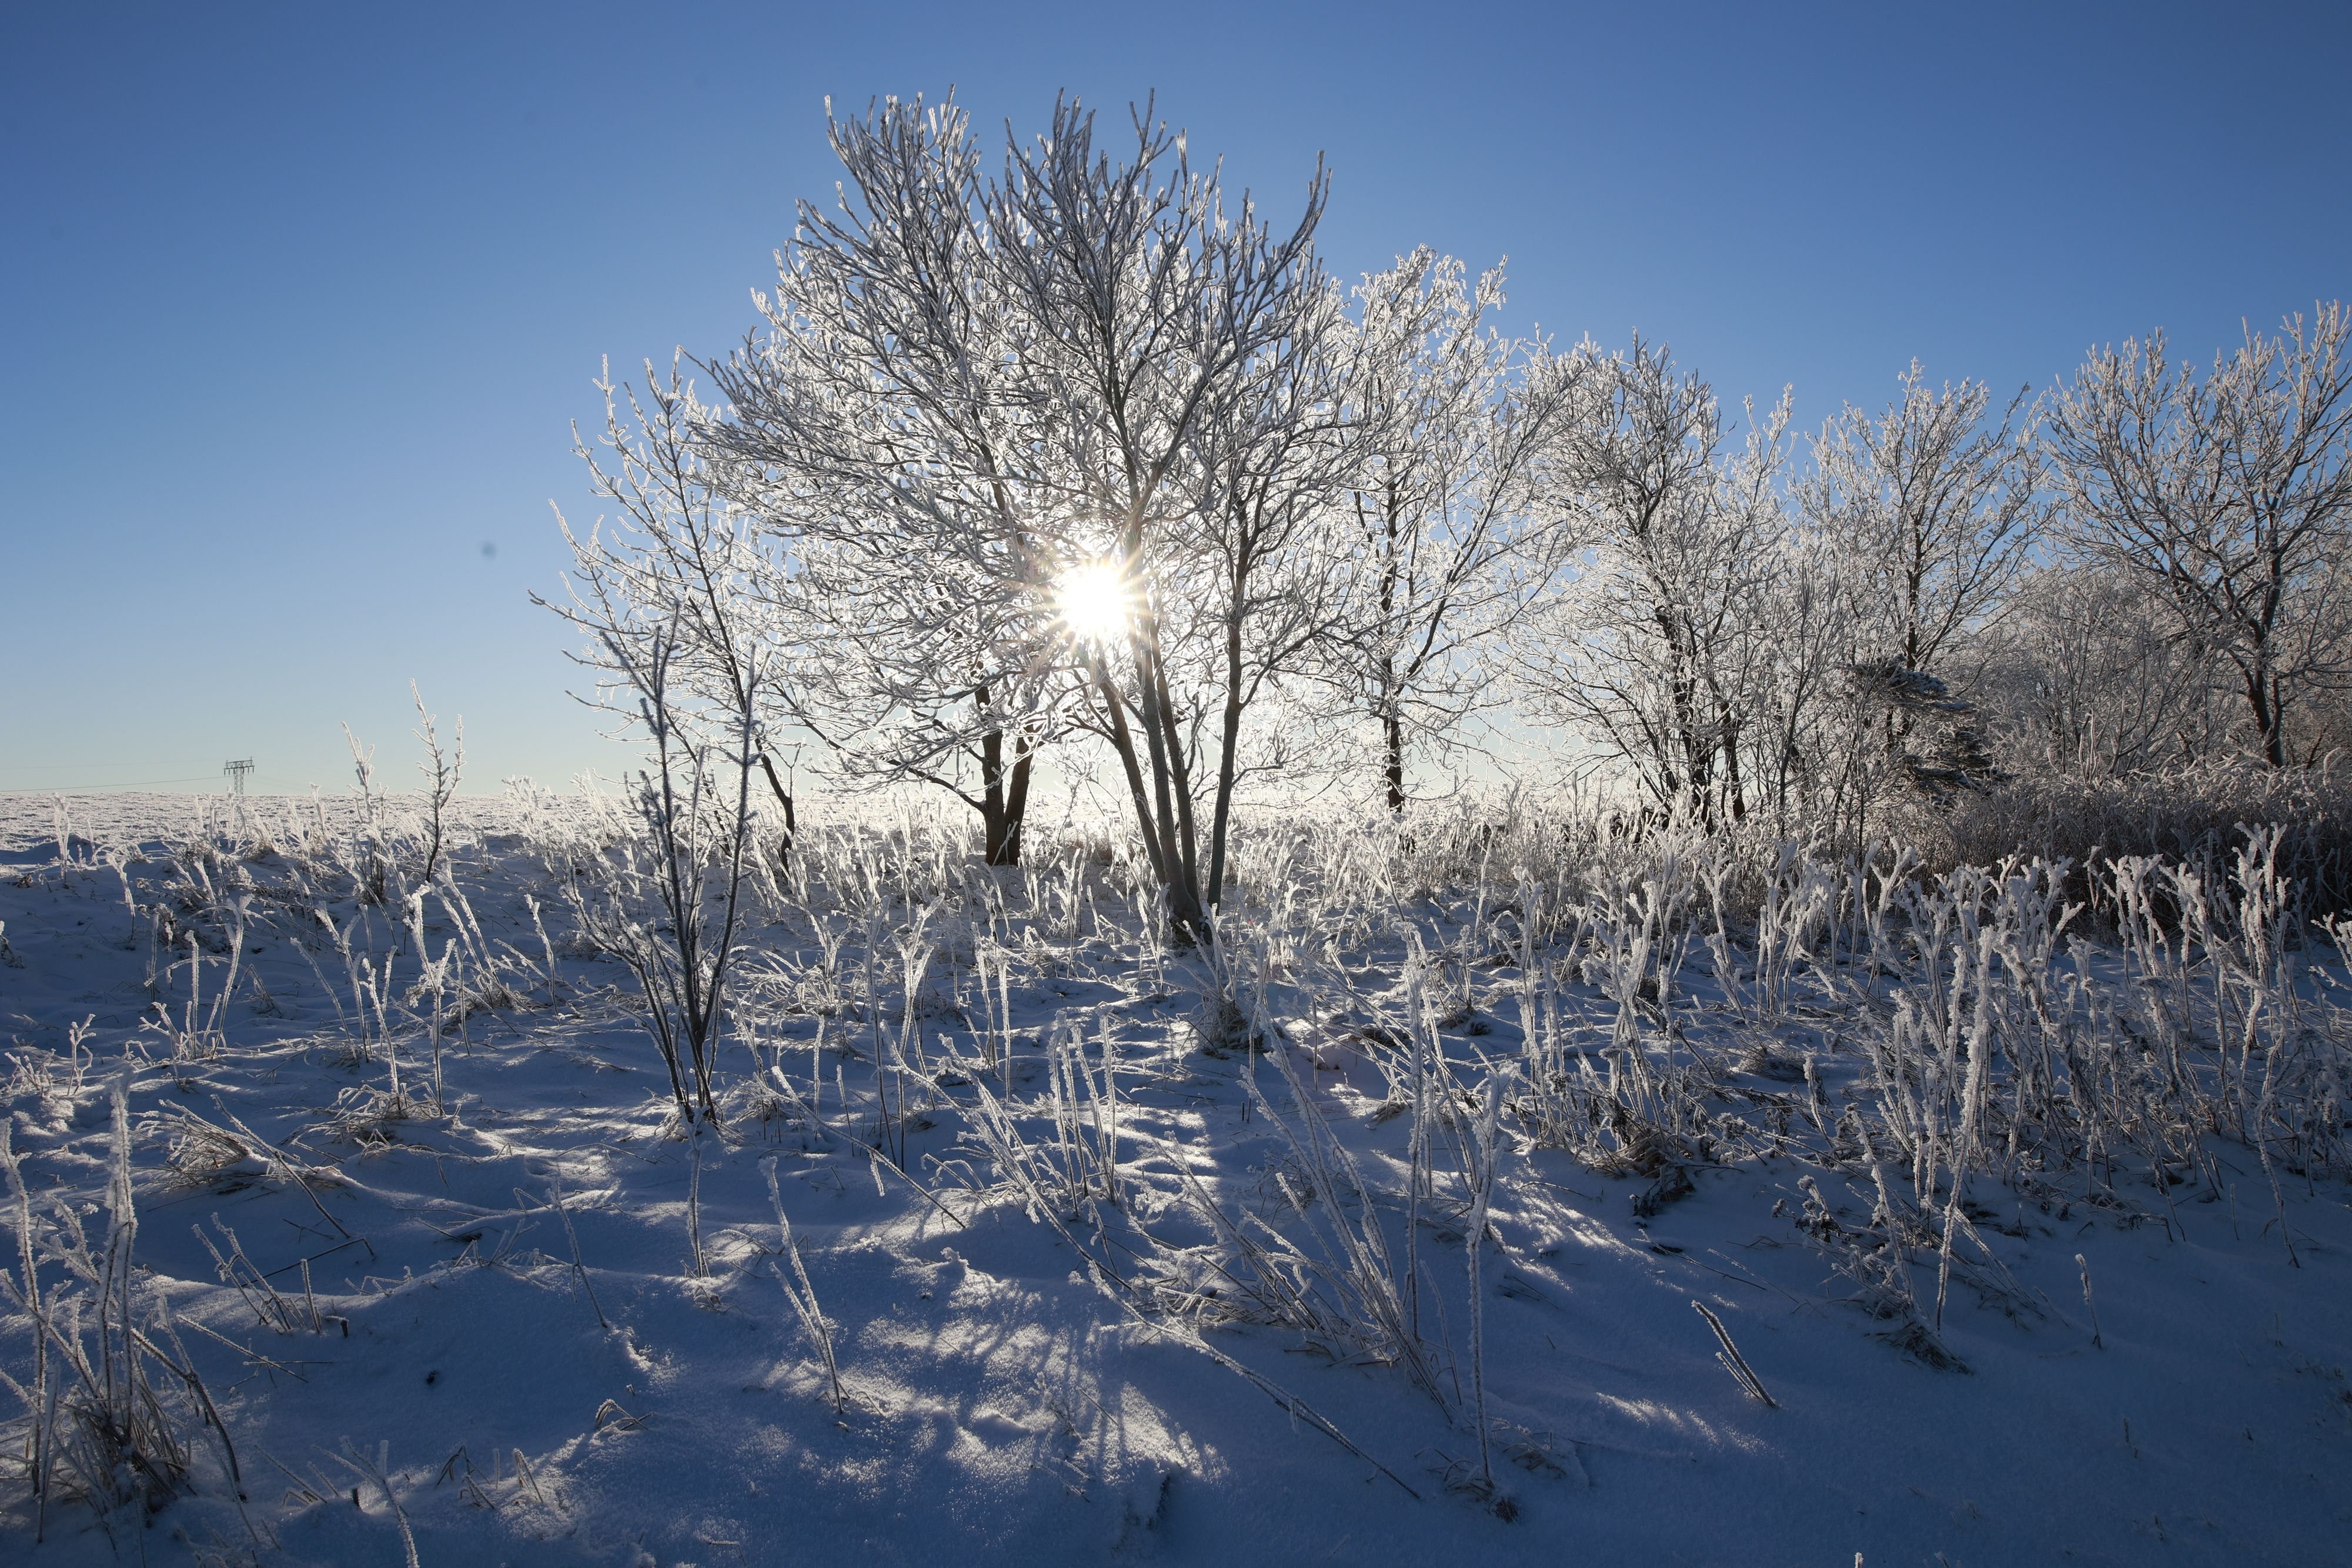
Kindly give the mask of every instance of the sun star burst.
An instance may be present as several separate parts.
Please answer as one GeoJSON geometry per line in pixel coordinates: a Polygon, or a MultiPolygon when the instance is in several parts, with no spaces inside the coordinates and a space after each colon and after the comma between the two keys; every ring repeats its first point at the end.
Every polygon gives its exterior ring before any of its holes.
{"type": "Polygon", "coordinates": [[[1082,564],[1064,573],[1057,581],[1056,601],[1061,618],[1075,638],[1098,643],[1113,640],[1125,632],[1131,606],[1131,591],[1124,575],[1114,563],[1099,561],[1082,564]]]}

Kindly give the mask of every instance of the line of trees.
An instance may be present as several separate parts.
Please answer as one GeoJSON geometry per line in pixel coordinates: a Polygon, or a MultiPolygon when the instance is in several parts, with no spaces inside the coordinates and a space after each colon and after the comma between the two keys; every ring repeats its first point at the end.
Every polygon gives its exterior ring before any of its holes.
{"type": "Polygon", "coordinates": [[[1175,929],[1203,937],[1223,890],[1234,801],[1253,782],[1342,779],[1398,812],[1495,725],[1568,737],[1650,809],[1858,841],[1900,816],[2027,768],[2105,777],[2235,752],[2273,769],[2312,764],[2345,736],[2352,620],[2337,591],[2352,553],[2352,376],[2343,307],[2328,303],[2201,366],[2172,362],[2161,335],[2105,350],[2038,401],[1906,372],[1883,412],[1847,408],[1810,435],[1791,432],[1788,403],[1733,410],[1657,342],[1563,348],[1499,329],[1504,278],[1422,248],[1350,286],[1329,274],[1314,246],[1328,189],[1320,167],[1296,206],[1269,214],[1144,110],[1112,131],[1065,99],[1043,135],[989,156],[961,107],[913,100],[829,121],[844,177],[835,206],[805,203],[753,333],[704,368],[718,401],[701,402],[677,364],[637,392],[606,384],[605,454],[581,444],[614,525],[580,538],[571,617],[608,676],[658,641],[676,691],[790,809],[778,737],[805,736],[837,779],[943,789],[976,812],[991,862],[1017,862],[1041,758],[1100,773],[1126,800],[1175,929]]]}

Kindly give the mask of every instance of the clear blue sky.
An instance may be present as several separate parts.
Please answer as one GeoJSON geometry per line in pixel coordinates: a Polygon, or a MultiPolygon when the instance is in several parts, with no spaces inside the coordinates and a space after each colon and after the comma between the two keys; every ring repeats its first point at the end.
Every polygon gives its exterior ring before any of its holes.
{"type": "Polygon", "coordinates": [[[1036,130],[1062,87],[1112,110],[1156,88],[1164,113],[1284,212],[1324,151],[1336,172],[1325,250],[1349,275],[1425,241],[1481,264],[1509,254],[1513,319],[1570,338],[1663,337],[1732,399],[1795,383],[1801,425],[1850,401],[1878,404],[1914,354],[1935,376],[2046,387],[2092,344],[2163,326],[2196,353],[2352,287],[2352,5],[205,5],[11,7],[0,69],[0,789],[213,777],[226,757],[255,756],[259,790],[348,784],[339,725],[348,719],[405,782],[410,678],[445,718],[465,715],[474,783],[617,768],[623,758],[572,700],[562,630],[525,595],[557,590],[565,560],[546,503],[590,518],[566,426],[594,416],[597,360],[721,351],[745,329],[797,197],[832,191],[821,104],[956,87],[983,121],[1036,130]]]}

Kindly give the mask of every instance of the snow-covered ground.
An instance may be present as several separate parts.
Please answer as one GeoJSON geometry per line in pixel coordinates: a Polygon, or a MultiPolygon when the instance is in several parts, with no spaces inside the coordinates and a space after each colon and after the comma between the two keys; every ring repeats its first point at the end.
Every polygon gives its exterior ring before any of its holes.
{"type": "MultiPolygon", "coordinates": [[[[1974,1178],[1937,1335],[1936,1240],[1905,1254],[1915,1319],[1837,1267],[1876,1244],[1868,1161],[1840,1146],[1887,983],[1799,964],[1788,1004],[1759,1019],[1752,946],[1691,948],[1646,1010],[1612,1001],[1589,923],[1543,934],[1560,1057],[1598,1066],[1626,1027],[1662,1082],[1709,1062],[1710,1131],[1602,1162],[1531,1135],[1506,1103],[1494,1134],[1487,1230],[1475,1230],[1484,1078],[1524,1057],[1519,910],[1491,887],[1421,883],[1268,831],[1245,852],[1229,990],[1257,1016],[1261,1051],[1201,1002],[1220,982],[1146,930],[1121,866],[1083,846],[1036,845],[1034,872],[998,873],[876,833],[807,835],[801,886],[760,889],[719,1074],[725,1124],[688,1138],[622,967],[581,947],[561,888],[598,835],[587,805],[469,805],[445,888],[418,904],[426,956],[455,953],[437,1054],[410,913],[353,902],[350,811],[121,796],[74,801],[63,845],[47,800],[0,805],[0,1013],[8,1131],[38,1230],[68,1207],[104,1235],[113,1085],[125,1083],[137,1209],[135,1319],[155,1335],[168,1308],[242,1476],[184,1388],[159,1388],[190,1456],[184,1492],[147,1520],[100,1517],[57,1479],[37,1549],[25,1410],[0,1388],[0,1558],[12,1562],[520,1563],[1551,1563],[1735,1564],[2322,1563],[2352,1559],[2352,1215],[2341,1174],[2280,1172],[2284,1215],[2255,1150],[2208,1136],[2203,1173],[2160,1190],[2130,1164],[1974,1178]],[[1222,1229],[1300,1259],[1290,1278],[1329,1322],[1284,1321],[1222,1229]],[[1411,1316],[1410,1354],[1367,1355],[1365,1281],[1386,1279],[1411,1316]],[[1449,1076],[1416,1111],[1395,1087],[1415,1010],[1449,1076]],[[770,1190],[772,1176],[840,1373],[838,1410],[770,1190]],[[1770,1403],[1749,1394],[1696,1304],[1714,1314],[1770,1403]]],[[[0,1301],[0,1371],[32,1378],[30,1317],[0,1301]]],[[[2342,1061],[2333,1009],[2309,1016],[2342,1061]]]]}

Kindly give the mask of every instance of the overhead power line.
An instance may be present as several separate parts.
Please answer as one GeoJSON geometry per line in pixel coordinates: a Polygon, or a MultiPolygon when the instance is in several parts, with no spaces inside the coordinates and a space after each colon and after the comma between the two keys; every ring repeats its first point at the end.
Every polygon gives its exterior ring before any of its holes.
{"type": "Polygon", "coordinates": [[[213,782],[220,777],[215,773],[185,778],[141,781],[81,784],[68,786],[45,785],[38,787],[0,789],[0,795],[51,794],[131,789],[160,785],[195,782],[213,782]]]}
{"type": "MultiPolygon", "coordinates": [[[[31,773],[67,770],[79,770],[102,768],[112,769],[135,769],[157,765],[152,758],[113,763],[84,760],[43,763],[19,763],[12,765],[12,770],[20,773],[31,773]]],[[[203,766],[193,762],[172,766],[203,766]]]]}

